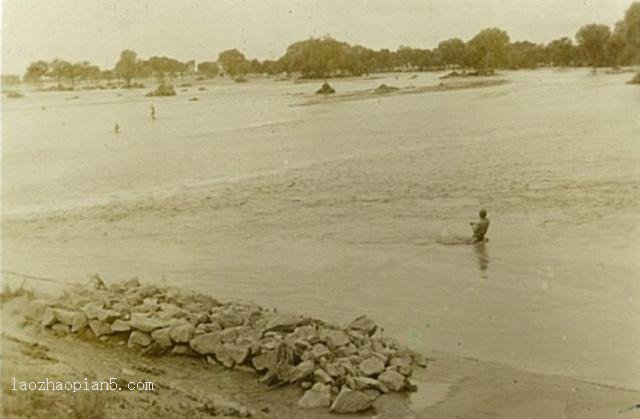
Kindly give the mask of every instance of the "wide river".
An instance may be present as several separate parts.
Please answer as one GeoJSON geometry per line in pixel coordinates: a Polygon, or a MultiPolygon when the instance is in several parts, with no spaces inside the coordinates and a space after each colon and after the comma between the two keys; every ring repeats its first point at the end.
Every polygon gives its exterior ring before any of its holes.
{"type": "MultiPolygon", "coordinates": [[[[425,351],[436,350],[503,363],[523,369],[640,389],[640,112],[640,88],[625,84],[632,74],[593,75],[587,70],[503,73],[509,83],[490,87],[303,105],[320,84],[255,80],[241,84],[216,82],[179,88],[176,98],[145,98],[146,90],[79,92],[27,92],[25,99],[2,99],[2,142],[3,270],[48,278],[83,280],[95,271],[108,280],[138,275],[143,280],[164,282],[226,298],[242,299],[342,322],[365,313],[385,326],[385,332],[425,351]],[[490,242],[483,246],[442,244],[470,232],[469,224],[483,206],[491,218],[490,242]],[[156,121],[148,115],[152,102],[158,110],[156,121]],[[112,131],[116,122],[122,127],[118,135],[112,131]]],[[[403,74],[331,82],[339,93],[375,88],[382,83],[397,87],[434,85],[440,73],[403,74]]]]}

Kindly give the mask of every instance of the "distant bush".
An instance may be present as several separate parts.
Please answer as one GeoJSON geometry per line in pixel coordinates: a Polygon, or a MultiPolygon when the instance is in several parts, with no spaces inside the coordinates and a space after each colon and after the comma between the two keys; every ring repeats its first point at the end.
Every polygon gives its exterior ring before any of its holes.
{"type": "Polygon", "coordinates": [[[199,86],[198,91],[205,91],[208,89],[205,87],[200,87],[199,86]]]}
{"type": "Polygon", "coordinates": [[[151,97],[161,97],[173,96],[177,95],[172,85],[162,84],[161,84],[154,90],[148,93],[146,96],[151,97]]]}
{"type": "Polygon", "coordinates": [[[63,86],[63,85],[59,83],[59,84],[52,86],[40,88],[39,87],[38,91],[72,91],[75,89],[71,86],[63,86]]]}
{"type": "Polygon", "coordinates": [[[9,98],[23,98],[24,96],[23,94],[17,91],[11,90],[6,93],[6,97],[9,98]]]}
{"type": "Polygon", "coordinates": [[[179,86],[181,87],[192,87],[192,84],[190,83],[184,83],[179,86]]]}
{"type": "Polygon", "coordinates": [[[333,94],[335,93],[335,89],[331,87],[331,86],[329,83],[325,82],[320,89],[319,89],[314,93],[319,94],[333,94]]]}
{"type": "Polygon", "coordinates": [[[123,88],[126,89],[143,88],[145,87],[145,85],[141,83],[132,83],[129,85],[124,85],[123,88]]]}
{"type": "Polygon", "coordinates": [[[199,101],[199,98],[197,97],[193,97],[189,98],[189,101],[199,101]]]}
{"type": "Polygon", "coordinates": [[[627,83],[630,84],[640,84],[640,73],[637,73],[635,77],[627,83]]]}
{"type": "Polygon", "coordinates": [[[243,83],[248,81],[245,77],[241,76],[238,77],[233,80],[237,83],[243,83]]]}

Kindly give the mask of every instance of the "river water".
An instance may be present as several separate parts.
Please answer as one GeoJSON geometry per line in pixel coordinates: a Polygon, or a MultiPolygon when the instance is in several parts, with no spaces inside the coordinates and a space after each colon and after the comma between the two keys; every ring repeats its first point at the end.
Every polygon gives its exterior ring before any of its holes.
{"type": "MultiPolygon", "coordinates": [[[[229,298],[239,298],[343,322],[365,312],[385,326],[385,333],[400,338],[420,350],[436,350],[513,365],[518,368],[640,389],[639,268],[640,88],[624,84],[631,74],[593,76],[586,70],[503,73],[508,84],[482,88],[304,105],[318,84],[257,80],[241,84],[216,82],[177,89],[178,97],[147,99],[142,90],[120,91],[27,93],[23,100],[3,100],[2,127],[3,269],[54,278],[81,278],[96,271],[109,278],[139,275],[143,280],[167,282],[229,298]],[[476,246],[442,244],[470,233],[469,223],[483,206],[491,219],[488,244],[476,246]],[[151,103],[157,108],[157,120],[149,118],[151,103]],[[118,135],[112,131],[116,122],[122,127],[118,135]]],[[[331,82],[339,93],[374,88],[382,83],[399,87],[438,84],[435,73],[404,74],[331,82]]]]}

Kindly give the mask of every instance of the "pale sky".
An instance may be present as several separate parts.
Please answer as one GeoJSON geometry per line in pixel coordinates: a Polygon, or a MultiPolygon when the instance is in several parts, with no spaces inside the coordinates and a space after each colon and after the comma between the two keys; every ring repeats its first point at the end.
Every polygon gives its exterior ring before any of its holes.
{"type": "Polygon", "coordinates": [[[23,73],[30,62],[40,59],[50,60],[56,57],[70,61],[88,60],[105,68],[112,68],[122,49],[133,49],[142,58],[158,55],[166,55],[182,60],[215,60],[221,50],[237,47],[250,58],[276,58],[283,54],[290,43],[310,37],[329,35],[337,39],[377,49],[382,48],[396,49],[400,45],[422,48],[434,48],[440,40],[458,36],[466,41],[483,28],[496,26],[506,30],[513,40],[528,40],[545,43],[561,36],[573,37],[581,25],[595,22],[610,25],[621,19],[633,0],[71,0],[2,0],[2,73],[23,73]]]}

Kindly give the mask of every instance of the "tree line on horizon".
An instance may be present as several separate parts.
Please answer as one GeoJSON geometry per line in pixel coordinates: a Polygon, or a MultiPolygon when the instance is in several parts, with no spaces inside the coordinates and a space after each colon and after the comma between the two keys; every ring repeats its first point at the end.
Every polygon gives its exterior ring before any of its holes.
{"type": "Polygon", "coordinates": [[[250,74],[297,74],[304,78],[321,78],[360,75],[388,71],[423,71],[453,68],[482,70],[495,69],[531,69],[543,66],[567,67],[572,66],[613,67],[640,64],[640,2],[634,1],[626,11],[623,19],[614,26],[613,30],[607,25],[591,24],[581,27],[575,35],[576,44],[568,37],[558,38],[545,45],[526,41],[512,42],[506,31],[498,28],[483,29],[467,42],[459,38],[445,39],[433,49],[423,49],[401,46],[395,52],[388,49],[375,50],[359,45],[352,45],[329,37],[308,39],[290,44],[284,55],[276,60],[249,60],[238,49],[231,49],[221,52],[215,61],[206,61],[196,64],[195,60],[184,62],[168,57],[153,57],[143,60],[132,50],[123,50],[113,69],[103,69],[86,61],[74,63],[58,59],[48,62],[42,60],[31,63],[23,77],[23,81],[31,83],[45,79],[72,83],[87,80],[124,80],[128,87],[133,80],[155,76],[162,80],[166,77],[180,77],[186,74],[197,74],[204,78],[211,78],[226,74],[234,78],[250,74]]]}

